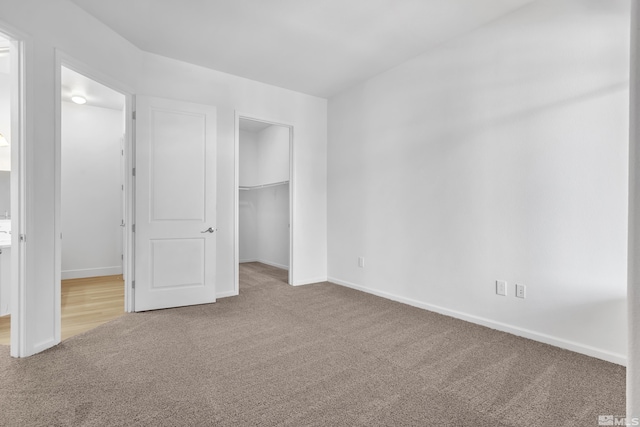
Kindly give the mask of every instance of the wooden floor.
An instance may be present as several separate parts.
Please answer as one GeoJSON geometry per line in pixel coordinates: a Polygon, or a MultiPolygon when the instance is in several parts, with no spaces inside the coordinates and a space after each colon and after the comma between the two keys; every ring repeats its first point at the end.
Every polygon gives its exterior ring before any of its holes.
{"type": "MultiPolygon", "coordinates": [[[[63,280],[61,292],[62,304],[61,334],[63,340],[86,331],[124,314],[124,283],[121,275],[77,279],[63,280]]],[[[10,316],[2,316],[0,320],[0,345],[10,345],[10,316]]]]}

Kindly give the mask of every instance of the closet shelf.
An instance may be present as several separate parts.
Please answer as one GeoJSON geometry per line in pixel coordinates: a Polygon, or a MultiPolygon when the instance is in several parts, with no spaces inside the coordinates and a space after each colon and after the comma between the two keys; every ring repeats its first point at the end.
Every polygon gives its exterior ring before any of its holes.
{"type": "Polygon", "coordinates": [[[289,184],[289,180],[285,181],[253,186],[239,186],[239,190],[244,191],[252,190],[271,187],[282,185],[289,184]]]}

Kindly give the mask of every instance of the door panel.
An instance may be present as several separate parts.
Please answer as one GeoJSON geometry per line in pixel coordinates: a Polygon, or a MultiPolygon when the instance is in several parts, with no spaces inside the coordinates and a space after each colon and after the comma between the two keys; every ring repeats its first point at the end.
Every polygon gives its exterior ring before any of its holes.
{"type": "Polygon", "coordinates": [[[136,138],[136,197],[135,310],[139,311],[215,302],[215,233],[203,231],[215,229],[216,218],[215,167],[216,107],[141,96],[137,99],[136,138]]]}
{"type": "Polygon", "coordinates": [[[189,287],[205,287],[205,279],[203,274],[205,261],[205,238],[197,239],[156,239],[150,241],[151,263],[151,276],[150,289],[175,289],[189,287]]]}
{"type": "Polygon", "coordinates": [[[203,221],[205,217],[206,185],[206,115],[198,114],[187,114],[179,110],[165,111],[152,109],[150,127],[152,131],[150,148],[151,160],[150,165],[152,206],[151,221],[171,220],[194,221],[203,221]]]}

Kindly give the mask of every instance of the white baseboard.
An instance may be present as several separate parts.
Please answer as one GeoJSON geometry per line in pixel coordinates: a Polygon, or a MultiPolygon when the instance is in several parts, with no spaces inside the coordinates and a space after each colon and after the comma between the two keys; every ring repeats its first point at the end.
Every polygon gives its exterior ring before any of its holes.
{"type": "Polygon", "coordinates": [[[307,279],[299,281],[296,281],[296,282],[291,285],[293,286],[300,286],[318,283],[327,281],[327,277],[325,276],[321,276],[323,277],[319,277],[307,279]]]}
{"type": "Polygon", "coordinates": [[[332,277],[329,277],[327,281],[343,286],[409,305],[455,318],[488,327],[497,330],[575,352],[621,365],[626,367],[627,361],[627,357],[621,354],[609,352],[601,349],[530,330],[518,327],[477,316],[453,310],[385,292],[372,289],[359,285],[332,277]]]}
{"type": "Polygon", "coordinates": [[[239,295],[239,293],[233,290],[230,290],[232,291],[228,291],[219,293],[216,294],[216,299],[219,299],[228,297],[235,296],[239,295]]]}
{"type": "Polygon", "coordinates": [[[105,276],[117,275],[122,274],[122,266],[115,266],[111,267],[104,267],[98,268],[84,269],[70,270],[62,271],[61,276],[62,280],[70,279],[83,278],[105,276]]]}
{"type": "Polygon", "coordinates": [[[285,270],[289,271],[289,267],[286,265],[279,264],[274,262],[263,260],[257,260],[257,262],[271,266],[285,270]]]}
{"type": "Polygon", "coordinates": [[[32,348],[28,349],[26,354],[19,357],[28,357],[36,354],[53,347],[59,344],[60,342],[54,339],[50,339],[52,340],[47,340],[33,346],[32,348]]]}
{"type": "Polygon", "coordinates": [[[289,267],[285,265],[273,262],[260,259],[241,259],[239,262],[240,264],[245,263],[258,262],[267,265],[286,270],[290,269],[289,268],[289,267]]]}

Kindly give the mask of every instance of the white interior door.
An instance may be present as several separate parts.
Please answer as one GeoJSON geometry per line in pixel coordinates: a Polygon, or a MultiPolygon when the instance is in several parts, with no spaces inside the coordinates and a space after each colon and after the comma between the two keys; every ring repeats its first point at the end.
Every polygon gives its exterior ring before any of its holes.
{"type": "Polygon", "coordinates": [[[135,311],[141,311],[215,302],[216,192],[215,178],[216,172],[215,144],[216,138],[216,107],[142,96],[136,99],[135,219],[135,272],[134,303],[135,311]]]}

